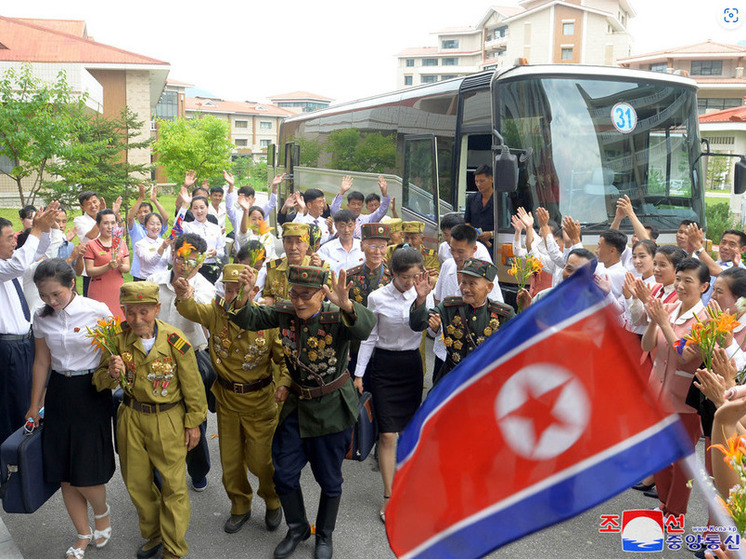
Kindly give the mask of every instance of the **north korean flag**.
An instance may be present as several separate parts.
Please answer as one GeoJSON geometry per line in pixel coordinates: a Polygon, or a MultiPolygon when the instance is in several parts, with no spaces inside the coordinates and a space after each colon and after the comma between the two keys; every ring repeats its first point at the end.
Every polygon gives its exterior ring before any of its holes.
{"type": "Polygon", "coordinates": [[[675,414],[666,415],[647,392],[647,371],[639,370],[640,340],[620,327],[610,312],[604,294],[593,284],[591,271],[584,268],[553,289],[552,293],[501,328],[449,374],[432,391],[400,437],[392,497],[386,511],[386,528],[391,548],[399,558],[478,558],[520,537],[576,515],[608,499],[666,465],[693,451],[675,414]]]}
{"type": "Polygon", "coordinates": [[[179,210],[177,214],[172,228],[169,234],[169,238],[173,239],[177,236],[183,234],[183,221],[186,214],[186,208],[182,206],[179,210]]]}

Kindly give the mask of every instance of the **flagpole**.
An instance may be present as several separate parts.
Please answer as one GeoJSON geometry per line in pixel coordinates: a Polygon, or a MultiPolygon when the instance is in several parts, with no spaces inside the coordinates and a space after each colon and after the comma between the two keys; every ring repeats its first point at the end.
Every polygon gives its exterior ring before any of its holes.
{"type": "MultiPolygon", "coordinates": [[[[704,496],[710,509],[713,513],[716,526],[727,527],[732,527],[735,533],[742,537],[734,523],[732,517],[719,500],[711,480],[699,459],[696,451],[681,459],[683,467],[689,478],[693,480],[698,489],[704,496]]],[[[746,559],[746,551],[742,541],[736,551],[736,556],[740,559],[746,559]]],[[[727,552],[732,555],[733,551],[730,550],[727,552]]]]}

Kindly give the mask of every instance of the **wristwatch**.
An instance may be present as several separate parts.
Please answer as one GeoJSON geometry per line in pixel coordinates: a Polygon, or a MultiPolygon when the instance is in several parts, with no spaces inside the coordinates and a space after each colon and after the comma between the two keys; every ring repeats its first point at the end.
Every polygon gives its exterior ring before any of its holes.
{"type": "Polygon", "coordinates": [[[704,247],[697,248],[694,252],[695,255],[698,255],[704,251],[704,247]]]}

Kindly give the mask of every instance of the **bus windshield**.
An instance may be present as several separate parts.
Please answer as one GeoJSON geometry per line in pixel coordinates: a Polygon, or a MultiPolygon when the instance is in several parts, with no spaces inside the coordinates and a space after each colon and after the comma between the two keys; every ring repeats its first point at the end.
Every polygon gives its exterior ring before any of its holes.
{"type": "Polygon", "coordinates": [[[661,230],[675,230],[683,218],[699,221],[702,211],[701,175],[696,160],[701,148],[699,144],[695,90],[677,83],[602,77],[597,78],[562,76],[496,80],[495,110],[499,118],[499,129],[512,152],[524,154],[519,173],[519,188],[507,198],[507,212],[513,213],[522,205],[527,211],[541,205],[549,210],[551,217],[559,223],[563,216],[572,216],[587,228],[608,228],[615,215],[617,198],[628,195],[640,220],[661,230]]]}

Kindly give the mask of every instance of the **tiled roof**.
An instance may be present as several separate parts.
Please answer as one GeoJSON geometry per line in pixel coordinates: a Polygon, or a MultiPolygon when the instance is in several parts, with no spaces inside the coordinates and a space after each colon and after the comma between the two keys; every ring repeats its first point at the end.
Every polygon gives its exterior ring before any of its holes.
{"type": "Polygon", "coordinates": [[[309,92],[305,91],[295,91],[293,92],[275,95],[270,96],[269,99],[274,100],[285,100],[289,99],[310,100],[329,101],[333,101],[333,99],[324,96],[309,92]]]}
{"type": "Polygon", "coordinates": [[[708,40],[703,42],[646,53],[642,53],[632,56],[618,59],[617,62],[621,63],[634,61],[639,58],[648,58],[658,56],[663,57],[667,56],[680,57],[688,55],[715,54],[722,55],[726,54],[741,55],[746,55],[746,47],[730,44],[716,42],[708,40]]]}
{"type": "Polygon", "coordinates": [[[0,16],[0,41],[6,48],[0,50],[0,61],[46,62],[59,63],[67,62],[97,64],[146,65],[169,65],[166,62],[93,41],[73,34],[53,29],[47,26],[30,23],[26,20],[0,16]]]}
{"type": "Polygon", "coordinates": [[[185,104],[185,111],[197,111],[205,113],[232,114],[262,115],[280,117],[287,117],[296,114],[268,103],[251,103],[236,101],[226,101],[214,99],[195,97],[187,97],[185,104]]]}
{"type": "Polygon", "coordinates": [[[735,122],[746,122],[746,106],[741,106],[735,107],[715,112],[703,114],[699,118],[699,123],[712,123],[735,122]]]}
{"type": "Polygon", "coordinates": [[[746,86],[746,78],[741,78],[711,77],[689,76],[690,78],[695,80],[697,83],[705,85],[730,84],[740,84],[746,86]]]}
{"type": "Polygon", "coordinates": [[[84,38],[88,38],[86,27],[86,22],[82,20],[68,20],[46,19],[20,18],[13,18],[18,21],[50,29],[64,33],[75,35],[84,38]]]}
{"type": "Polygon", "coordinates": [[[511,6],[493,5],[491,8],[495,11],[507,17],[511,17],[518,14],[526,10],[521,7],[515,6],[511,6]]]}

